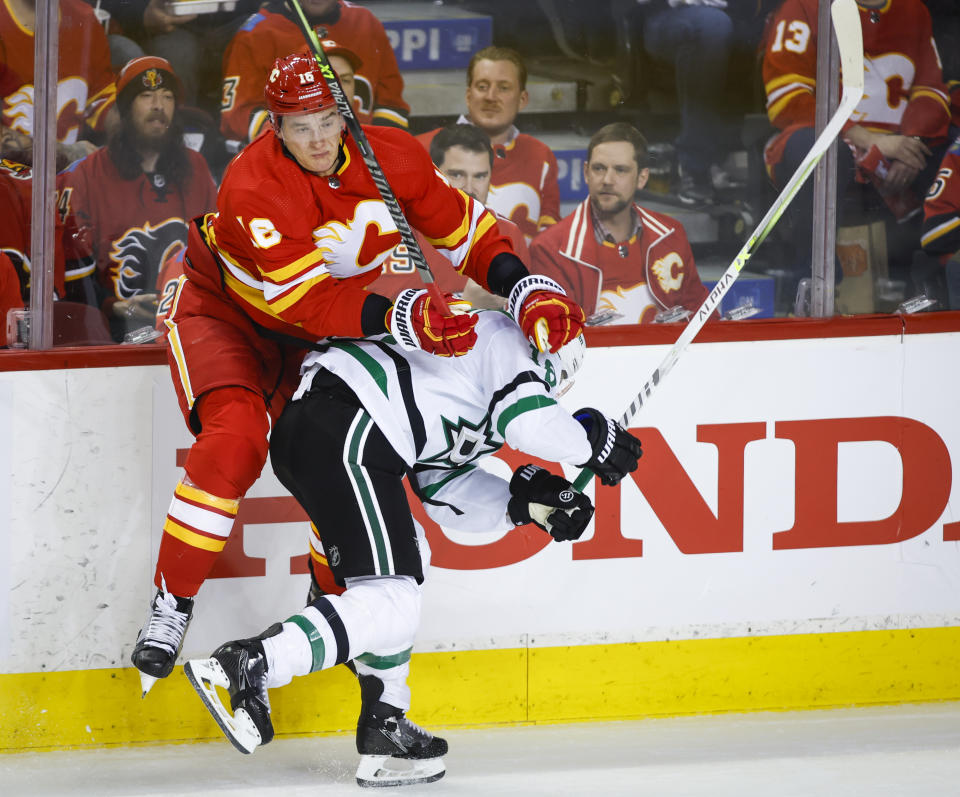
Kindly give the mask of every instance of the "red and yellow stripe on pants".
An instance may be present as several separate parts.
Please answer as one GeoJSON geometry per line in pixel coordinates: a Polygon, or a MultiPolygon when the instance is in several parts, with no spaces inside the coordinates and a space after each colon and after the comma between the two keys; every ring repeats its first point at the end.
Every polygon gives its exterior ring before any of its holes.
{"type": "Polygon", "coordinates": [[[182,597],[193,597],[209,573],[219,553],[223,550],[236,518],[240,500],[220,498],[182,481],[177,486],[165,521],[155,578],[158,587],[165,578],[167,590],[182,597]]]}

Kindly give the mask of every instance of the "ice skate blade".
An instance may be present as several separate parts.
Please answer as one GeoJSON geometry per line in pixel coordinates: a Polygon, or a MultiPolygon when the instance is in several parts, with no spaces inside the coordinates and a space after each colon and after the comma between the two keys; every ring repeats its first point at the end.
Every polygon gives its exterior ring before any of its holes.
{"type": "Polygon", "coordinates": [[[261,742],[261,735],[246,710],[240,707],[232,716],[227,707],[223,705],[215,687],[229,688],[229,679],[218,661],[214,658],[191,660],[185,663],[184,672],[197,693],[225,735],[237,750],[245,754],[253,753],[261,742]]]}
{"type": "Polygon", "coordinates": [[[445,767],[442,758],[420,759],[402,759],[384,755],[362,755],[356,774],[357,784],[362,787],[392,787],[434,782],[442,778],[445,773],[445,767]]]}
{"type": "Polygon", "coordinates": [[[141,699],[145,698],[152,687],[159,679],[142,672],[139,672],[140,681],[141,683],[142,692],[141,699]]]}

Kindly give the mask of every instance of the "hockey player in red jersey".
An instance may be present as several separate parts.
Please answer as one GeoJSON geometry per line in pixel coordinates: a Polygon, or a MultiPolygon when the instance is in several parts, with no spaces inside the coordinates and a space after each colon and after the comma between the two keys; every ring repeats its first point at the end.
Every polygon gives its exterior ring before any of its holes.
{"type": "MultiPolygon", "coordinates": [[[[899,222],[917,213],[943,153],[950,115],[949,101],[931,28],[930,15],[921,0],[858,0],[864,47],[865,94],[843,129],[842,137],[848,146],[838,149],[838,198],[842,196],[855,178],[873,184],[899,222]]],[[[763,65],[767,112],[771,122],[780,130],[766,146],[765,158],[775,185],[784,186],[814,142],[818,0],[785,0],[768,27],[763,65]]],[[[798,231],[795,242],[797,279],[810,269],[813,182],[808,182],[791,206],[798,231]]],[[[843,204],[837,206],[842,222],[843,204]]]]}
{"type": "MultiPolygon", "coordinates": [[[[264,107],[262,87],[268,77],[271,64],[275,58],[306,48],[292,8],[282,0],[274,0],[247,20],[227,47],[223,61],[223,91],[221,103],[221,131],[226,138],[243,142],[253,140],[266,125],[268,110],[264,107]]],[[[395,56],[382,25],[370,10],[343,0],[303,0],[301,4],[310,24],[326,29],[325,35],[348,47],[356,57],[353,100],[358,119],[363,123],[406,128],[409,106],[402,98],[403,82],[395,56]]]]}
{"type": "MultiPolygon", "coordinates": [[[[540,231],[557,222],[560,211],[557,159],[548,146],[530,135],[520,133],[514,123],[517,115],[529,102],[526,86],[527,71],[521,56],[513,49],[502,47],[487,47],[474,54],[467,69],[466,114],[459,117],[458,123],[476,125],[489,136],[496,155],[487,205],[519,226],[528,242],[540,231]]],[[[438,130],[432,130],[417,137],[427,149],[438,130]]]]}
{"type": "MultiPolygon", "coordinates": [[[[240,500],[259,475],[266,459],[269,418],[281,410],[304,349],[329,336],[362,337],[389,332],[406,349],[453,357],[469,351],[476,339],[476,315],[443,314],[424,290],[404,290],[395,302],[366,290],[401,237],[336,107],[335,100],[312,56],[293,54],[276,60],[264,91],[273,125],[230,164],[221,183],[216,212],[191,222],[184,271],[166,323],[169,358],[181,409],[196,439],[185,461],[185,476],[177,487],[164,526],[155,579],[158,590],[131,657],[146,688],[171,672],[192,612],[193,599],[229,536],[240,500]]],[[[582,330],[583,314],[554,281],[530,274],[498,230],[494,216],[481,205],[444,182],[421,147],[403,130],[369,127],[364,131],[407,218],[453,266],[489,291],[508,298],[508,308],[528,339],[540,328],[548,329],[547,347],[554,352],[582,330]]]]}

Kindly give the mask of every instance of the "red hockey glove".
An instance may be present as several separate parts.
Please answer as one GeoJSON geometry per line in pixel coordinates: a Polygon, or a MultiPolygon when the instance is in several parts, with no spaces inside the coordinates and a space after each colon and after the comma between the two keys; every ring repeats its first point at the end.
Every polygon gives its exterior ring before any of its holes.
{"type": "Polygon", "coordinates": [[[507,308],[518,324],[526,337],[541,351],[555,352],[582,332],[585,319],[584,312],[578,304],[567,297],[561,286],[553,280],[542,275],[532,274],[520,280],[511,291],[507,304],[507,308]]]}
{"type": "Polygon", "coordinates": [[[401,347],[407,351],[418,349],[441,356],[460,356],[470,351],[477,341],[475,326],[479,317],[469,312],[470,304],[453,298],[449,293],[445,297],[452,313],[448,316],[434,307],[434,303],[426,290],[406,289],[399,294],[388,316],[388,328],[401,347]]]}

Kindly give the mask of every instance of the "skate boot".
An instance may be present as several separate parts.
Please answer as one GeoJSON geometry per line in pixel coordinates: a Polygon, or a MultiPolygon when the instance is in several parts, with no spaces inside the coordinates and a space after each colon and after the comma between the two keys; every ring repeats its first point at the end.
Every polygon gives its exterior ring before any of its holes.
{"type": "Polygon", "coordinates": [[[147,694],[157,680],[169,676],[181,649],[186,630],[192,617],[194,599],[179,597],[167,592],[163,581],[163,585],[157,592],[153,600],[150,613],[145,624],[139,633],[131,658],[133,665],[139,670],[143,697],[147,694]]]}
{"type": "Polygon", "coordinates": [[[358,785],[365,787],[384,787],[433,782],[442,778],[446,770],[441,758],[448,750],[447,741],[433,735],[406,718],[403,710],[380,701],[383,690],[383,683],[376,676],[360,675],[362,703],[356,738],[357,750],[362,756],[356,775],[358,785]]]}
{"type": "Polygon", "coordinates": [[[242,752],[248,754],[271,741],[274,735],[267,689],[267,662],[261,639],[280,632],[281,626],[277,623],[260,637],[229,642],[219,647],[209,659],[190,660],[184,664],[184,672],[209,711],[231,743],[242,752]],[[230,709],[224,706],[216,690],[217,686],[227,689],[230,696],[230,709]]]}

